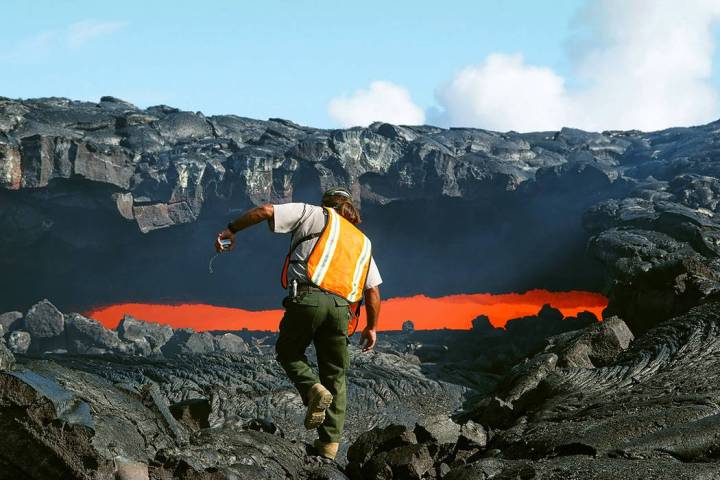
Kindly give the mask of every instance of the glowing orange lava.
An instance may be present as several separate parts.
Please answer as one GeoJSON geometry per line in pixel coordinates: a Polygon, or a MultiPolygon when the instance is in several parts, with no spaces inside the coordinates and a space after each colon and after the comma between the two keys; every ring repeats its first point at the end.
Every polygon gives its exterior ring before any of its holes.
{"type": "MultiPolygon", "coordinates": [[[[607,299],[600,294],[580,291],[554,292],[543,290],[532,290],[524,293],[498,294],[465,294],[431,298],[422,295],[387,299],[382,304],[379,330],[400,330],[404,320],[411,320],[417,330],[441,329],[470,329],[472,319],[482,314],[487,315],[494,326],[503,327],[509,319],[536,314],[545,303],[559,309],[566,316],[573,316],[584,310],[590,311],[600,318],[602,310],[607,306],[607,299]]],[[[191,328],[197,331],[214,330],[266,330],[277,331],[283,310],[252,311],[201,304],[168,305],[154,304],[126,303],[99,308],[84,314],[97,320],[109,328],[115,328],[125,313],[146,321],[167,324],[175,328],[191,328]]],[[[364,326],[364,315],[359,328],[364,326]]]]}

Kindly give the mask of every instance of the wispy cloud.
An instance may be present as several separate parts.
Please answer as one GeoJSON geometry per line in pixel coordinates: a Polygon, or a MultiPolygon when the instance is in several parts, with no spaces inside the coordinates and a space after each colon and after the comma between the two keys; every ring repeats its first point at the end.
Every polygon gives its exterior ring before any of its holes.
{"type": "Polygon", "coordinates": [[[120,30],[126,26],[127,22],[111,21],[84,20],[61,28],[44,31],[19,40],[14,46],[0,53],[0,60],[7,60],[23,62],[32,62],[45,59],[49,55],[64,49],[76,49],[84,46],[101,37],[110,35],[120,30]]]}
{"type": "Polygon", "coordinates": [[[50,51],[57,40],[57,32],[53,31],[45,31],[25,38],[16,43],[15,46],[3,51],[0,55],[0,60],[16,60],[39,59],[45,57],[50,51]]]}
{"type": "Polygon", "coordinates": [[[109,22],[107,21],[85,20],[71,25],[67,28],[65,37],[68,46],[72,48],[78,48],[99,37],[110,35],[126,26],[126,22],[113,21],[109,22]]]}

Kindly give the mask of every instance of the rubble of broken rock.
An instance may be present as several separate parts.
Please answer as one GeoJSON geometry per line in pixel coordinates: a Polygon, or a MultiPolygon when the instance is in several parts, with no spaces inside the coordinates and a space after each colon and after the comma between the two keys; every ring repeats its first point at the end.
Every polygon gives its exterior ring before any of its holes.
{"type": "Polygon", "coordinates": [[[613,317],[600,322],[589,314],[566,318],[547,305],[535,316],[511,321],[506,330],[492,328],[484,316],[475,320],[471,331],[412,331],[383,333],[376,352],[363,356],[353,344],[349,374],[350,406],[343,448],[336,463],[312,455],[312,434],[301,429],[303,406],[273,357],[274,335],[268,332],[198,333],[125,317],[114,331],[80,315],[61,313],[46,299],[24,312],[0,314],[5,335],[0,343],[0,421],[4,435],[0,457],[1,478],[224,478],[373,479],[578,478],[717,478],[717,416],[720,345],[720,304],[707,303],[652,328],[637,339],[621,318],[613,317]],[[22,346],[10,340],[19,334],[29,339],[22,346]],[[31,460],[40,453],[48,460],[40,463],[31,460]]]}
{"type": "Polygon", "coordinates": [[[389,426],[362,434],[349,450],[347,473],[352,479],[439,478],[452,480],[471,479],[649,479],[720,479],[718,414],[720,363],[720,304],[707,303],[658,325],[636,340],[625,323],[616,317],[583,329],[550,337],[544,349],[508,371],[491,393],[448,421],[443,418],[416,425],[414,430],[403,426],[389,426]]]}
{"type": "MultiPolygon", "coordinates": [[[[25,312],[7,312],[0,319],[9,328],[0,342],[0,414],[14,447],[1,440],[0,471],[17,473],[16,478],[111,478],[120,467],[144,469],[152,478],[345,478],[338,465],[306,454],[314,435],[301,427],[305,408],[274,357],[274,335],[260,332],[215,333],[178,329],[125,316],[114,331],[76,313],[64,314],[45,299],[25,312]],[[38,466],[27,460],[28,452],[44,452],[50,460],[38,466]]],[[[379,425],[392,423],[413,424],[428,415],[445,415],[461,406],[465,387],[427,377],[419,365],[408,362],[400,355],[386,351],[360,356],[358,347],[352,346],[349,388],[354,403],[348,414],[346,440],[341,456],[358,434],[379,425]]]]}

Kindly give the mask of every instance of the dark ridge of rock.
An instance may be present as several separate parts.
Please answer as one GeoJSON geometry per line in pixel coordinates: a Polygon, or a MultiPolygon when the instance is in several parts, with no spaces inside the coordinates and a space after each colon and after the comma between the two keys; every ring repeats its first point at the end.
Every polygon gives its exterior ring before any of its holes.
{"type": "MultiPolygon", "coordinates": [[[[606,265],[609,276],[609,303],[605,316],[616,315],[627,320],[628,324],[635,334],[640,334],[662,321],[686,312],[695,305],[717,298],[720,291],[720,262],[718,244],[720,229],[714,219],[715,212],[703,207],[691,208],[698,203],[685,191],[678,200],[672,196],[643,198],[644,192],[634,192],[637,196],[602,202],[587,211],[583,220],[586,227],[593,235],[589,242],[589,252],[606,265]],[[683,205],[678,201],[687,201],[690,205],[683,205]]],[[[683,176],[679,181],[684,183],[688,178],[683,176]]]]}
{"type": "MultiPolygon", "coordinates": [[[[645,265],[662,261],[664,251],[694,253],[704,260],[718,255],[715,214],[718,169],[705,160],[716,154],[715,124],[656,132],[585,132],[567,128],[558,132],[504,133],[475,129],[397,126],[384,123],[345,130],[319,130],[280,119],[261,121],[229,115],[209,116],[160,105],[143,110],[113,97],[104,97],[98,104],[60,99],[0,100],[0,199],[6,207],[0,214],[0,247],[15,254],[2,260],[1,289],[9,293],[0,310],[28,308],[33,290],[57,292],[54,299],[63,310],[79,310],[128,300],[200,301],[221,305],[247,303],[249,308],[270,308],[278,298],[266,289],[277,277],[269,267],[288,248],[281,239],[269,240],[258,230],[246,234],[248,250],[224,257],[214,277],[203,275],[212,237],[238,211],[263,202],[315,201],[326,186],[349,185],[366,218],[363,225],[378,246],[378,262],[391,280],[385,286],[391,296],[418,294],[444,295],[461,291],[508,292],[534,288],[599,290],[605,281],[612,288],[611,311],[635,324],[654,317],[651,309],[641,310],[644,320],[631,318],[622,285],[613,286],[620,271],[641,273],[645,265]],[[640,239],[615,233],[629,228],[651,232],[655,252],[634,252],[620,248],[640,239]],[[451,277],[437,283],[435,275],[409,275],[407,266],[422,259],[430,272],[454,271],[451,277]],[[241,299],[228,285],[235,284],[240,271],[246,280],[241,299]],[[443,229],[426,229],[426,218],[443,218],[443,229]],[[159,258],[168,259],[161,269],[145,269],[159,258]],[[589,257],[584,246],[591,234],[596,237],[589,257]],[[606,277],[598,267],[597,259],[609,267],[606,277]],[[84,265],[82,272],[70,275],[76,265],[84,265]],[[106,281],[78,281],[103,277],[106,281]],[[437,249],[439,243],[453,248],[437,249]]],[[[690,302],[682,301],[665,318],[686,311],[690,302]]]]}
{"type": "Polygon", "coordinates": [[[102,96],[100,99],[100,103],[102,104],[105,102],[115,104],[121,108],[125,107],[132,110],[138,109],[131,103],[121,99],[111,96],[102,96]]]}

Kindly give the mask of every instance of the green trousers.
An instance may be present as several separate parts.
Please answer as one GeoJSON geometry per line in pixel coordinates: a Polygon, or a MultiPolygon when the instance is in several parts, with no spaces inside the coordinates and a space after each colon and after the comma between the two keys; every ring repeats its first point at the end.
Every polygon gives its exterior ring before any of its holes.
{"type": "Polygon", "coordinates": [[[308,401],[308,392],[313,385],[320,382],[332,393],[334,400],[326,412],[325,422],[318,428],[319,439],[323,442],[339,442],[342,436],[347,400],[346,371],[349,365],[347,332],[349,317],[348,302],[340,297],[319,291],[302,292],[295,298],[287,297],[283,302],[285,313],[280,324],[279,335],[276,345],[277,359],[299,392],[305,405],[308,401]],[[308,363],[305,352],[311,342],[314,343],[317,355],[319,378],[308,363]]]}

